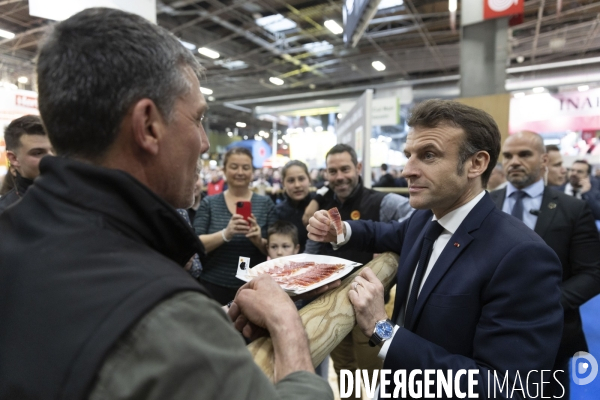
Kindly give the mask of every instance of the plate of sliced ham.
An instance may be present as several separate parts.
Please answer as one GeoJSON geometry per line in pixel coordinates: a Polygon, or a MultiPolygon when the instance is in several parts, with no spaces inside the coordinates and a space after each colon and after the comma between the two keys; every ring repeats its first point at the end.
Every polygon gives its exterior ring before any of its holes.
{"type": "Polygon", "coordinates": [[[362,264],[341,258],[321,255],[305,254],[298,254],[267,261],[257,265],[249,270],[241,272],[236,275],[237,278],[247,282],[260,275],[264,274],[268,274],[287,292],[292,295],[301,294],[313,290],[343,277],[348,274],[356,267],[362,264]]]}

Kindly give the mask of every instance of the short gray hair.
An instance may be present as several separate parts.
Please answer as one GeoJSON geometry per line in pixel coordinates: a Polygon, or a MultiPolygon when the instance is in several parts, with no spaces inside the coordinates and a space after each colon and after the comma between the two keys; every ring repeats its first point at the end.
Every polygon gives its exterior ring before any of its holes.
{"type": "Polygon", "coordinates": [[[118,10],[106,8],[93,8],[85,10],[54,26],[40,46],[37,66],[40,112],[50,140],[58,155],[94,160],[100,159],[117,137],[123,118],[133,104],[144,98],[152,100],[165,118],[169,121],[176,99],[188,93],[191,88],[184,74],[184,67],[189,66],[199,78],[202,68],[191,52],[187,49],[168,31],[136,15],[118,10]]]}

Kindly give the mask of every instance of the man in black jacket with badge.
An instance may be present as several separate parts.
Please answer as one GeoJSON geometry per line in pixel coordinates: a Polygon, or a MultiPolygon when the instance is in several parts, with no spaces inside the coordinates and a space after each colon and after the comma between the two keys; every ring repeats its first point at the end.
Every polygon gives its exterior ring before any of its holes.
{"type": "Polygon", "coordinates": [[[41,160],[40,175],[20,202],[0,215],[0,399],[140,399],[225,399],[334,398],[328,384],[314,374],[306,334],[293,302],[270,277],[258,278],[241,288],[226,315],[205,289],[182,268],[201,249],[198,237],[174,208],[187,209],[193,202],[198,157],[210,147],[201,121],[207,108],[198,79],[202,70],[196,59],[170,32],[135,15],[112,9],[87,9],[56,25],[39,49],[37,68],[40,113],[57,156],[41,160]],[[258,367],[230,320],[252,338],[256,325],[269,330],[274,346],[275,386],[258,367]]]}

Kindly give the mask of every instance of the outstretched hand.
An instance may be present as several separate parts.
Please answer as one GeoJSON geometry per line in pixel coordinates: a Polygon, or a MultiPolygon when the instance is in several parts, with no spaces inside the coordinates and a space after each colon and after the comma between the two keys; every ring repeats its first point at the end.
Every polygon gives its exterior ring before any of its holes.
{"type": "MultiPolygon", "coordinates": [[[[327,211],[323,210],[319,210],[310,218],[307,226],[308,238],[317,242],[337,242],[337,235],[333,224],[327,211]]],[[[345,230],[345,224],[344,226],[344,232],[345,230]]]]}

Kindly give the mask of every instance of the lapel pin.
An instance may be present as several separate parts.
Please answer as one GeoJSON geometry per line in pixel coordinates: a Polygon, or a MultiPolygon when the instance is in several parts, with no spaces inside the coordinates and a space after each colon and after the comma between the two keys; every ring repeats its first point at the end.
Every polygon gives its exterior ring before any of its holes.
{"type": "Polygon", "coordinates": [[[458,248],[460,247],[460,244],[457,242],[456,243],[455,241],[454,246],[458,248]]]}
{"type": "Polygon", "coordinates": [[[548,208],[551,209],[557,208],[555,207],[557,206],[556,203],[552,202],[548,204],[548,208]]]}

